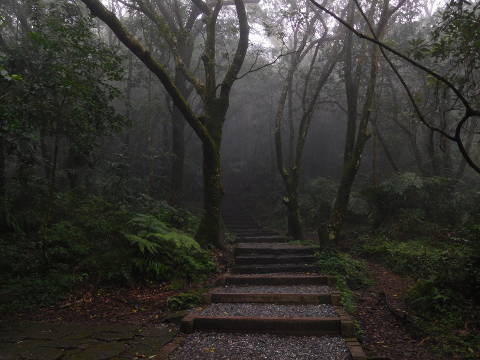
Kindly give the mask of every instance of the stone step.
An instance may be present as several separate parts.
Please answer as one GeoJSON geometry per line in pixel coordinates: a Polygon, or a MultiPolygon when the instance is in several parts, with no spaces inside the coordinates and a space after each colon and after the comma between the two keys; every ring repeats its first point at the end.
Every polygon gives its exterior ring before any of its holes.
{"type": "Polygon", "coordinates": [[[266,304],[244,303],[214,303],[199,311],[190,313],[182,321],[182,331],[187,332],[198,330],[253,332],[263,332],[302,335],[337,335],[347,338],[354,337],[354,325],[352,319],[341,307],[324,304],[266,304]]]}
{"type": "Polygon", "coordinates": [[[268,243],[264,244],[260,243],[239,243],[234,247],[234,252],[235,256],[239,256],[258,255],[289,255],[293,254],[302,255],[312,255],[315,249],[311,247],[295,245],[283,243],[268,243]]]}
{"type": "Polygon", "coordinates": [[[273,264],[271,265],[237,265],[232,267],[232,273],[239,274],[255,274],[278,273],[305,273],[317,271],[317,267],[311,265],[299,264],[273,264]]]}
{"type": "Polygon", "coordinates": [[[227,225],[227,229],[231,232],[238,234],[246,234],[248,235],[252,233],[256,234],[259,233],[263,233],[263,230],[259,229],[251,229],[247,230],[235,227],[228,227],[227,225]]]}
{"type": "Polygon", "coordinates": [[[262,303],[285,304],[328,304],[340,306],[340,297],[339,293],[326,286],[251,286],[229,287],[225,287],[214,289],[210,295],[210,302],[217,303],[262,303]]]}
{"type": "MultiPolygon", "coordinates": [[[[198,330],[209,331],[222,331],[245,332],[249,333],[254,332],[269,333],[291,335],[313,335],[320,336],[324,335],[335,336],[345,336],[342,332],[342,324],[340,318],[336,317],[308,317],[298,318],[294,317],[284,318],[271,318],[236,316],[206,316],[199,315],[186,317],[183,321],[181,331],[188,333],[198,330]]],[[[348,334],[349,337],[353,335],[348,334]]]]}
{"type": "Polygon", "coordinates": [[[227,274],[217,283],[227,285],[249,285],[253,286],[258,285],[321,285],[327,285],[332,287],[336,284],[335,277],[327,275],[292,274],[281,274],[259,275],[255,274],[247,275],[235,275],[227,274]]]}
{"type": "Polygon", "coordinates": [[[249,265],[256,264],[260,265],[277,264],[311,264],[315,262],[316,258],[312,255],[258,255],[254,256],[236,256],[235,261],[235,265],[249,265]]]}
{"type": "MultiPolygon", "coordinates": [[[[326,336],[322,337],[302,336],[289,336],[278,334],[273,334],[218,332],[196,332],[187,337],[186,341],[170,357],[162,355],[162,359],[188,360],[197,359],[237,359],[251,360],[268,359],[272,360],[287,359],[303,360],[322,359],[342,359],[359,360],[360,358],[350,357],[351,352],[348,340],[338,337],[326,336]]],[[[352,344],[358,345],[358,342],[352,344]]]]}
{"type": "Polygon", "coordinates": [[[286,242],[292,239],[284,236],[275,235],[273,236],[269,235],[267,236],[249,236],[237,237],[237,243],[267,243],[286,242]]]}
{"type": "Polygon", "coordinates": [[[263,231],[260,227],[253,224],[243,225],[239,225],[225,224],[227,228],[231,231],[249,232],[252,231],[257,232],[261,232],[263,231]]]}
{"type": "Polygon", "coordinates": [[[254,237],[275,236],[279,236],[279,234],[275,232],[271,231],[266,231],[261,230],[257,231],[231,231],[234,232],[237,236],[242,237],[254,237]]]}
{"type": "Polygon", "coordinates": [[[253,217],[247,214],[236,215],[232,215],[224,214],[223,216],[224,222],[234,221],[232,222],[239,221],[255,221],[253,217]]]}

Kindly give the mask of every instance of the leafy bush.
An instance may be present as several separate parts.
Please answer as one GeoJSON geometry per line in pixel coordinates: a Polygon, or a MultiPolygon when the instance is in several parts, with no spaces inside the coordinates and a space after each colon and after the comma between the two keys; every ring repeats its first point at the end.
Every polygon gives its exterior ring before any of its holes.
{"type": "MultiPolygon", "coordinates": [[[[49,214],[37,217],[27,226],[19,226],[11,229],[0,236],[0,250],[4,256],[0,257],[0,311],[6,311],[18,307],[28,308],[37,304],[51,304],[86,281],[99,285],[126,284],[135,281],[173,281],[178,284],[203,279],[216,268],[211,253],[201,248],[191,236],[175,228],[179,221],[171,223],[173,214],[182,214],[185,218],[181,225],[186,229],[191,229],[198,220],[188,212],[160,205],[151,207],[151,214],[135,213],[123,205],[111,203],[99,196],[86,196],[80,193],[57,193],[48,213],[41,201],[35,202],[31,211],[37,214],[49,214]],[[22,300],[12,303],[11,298],[22,300]]],[[[16,213],[17,224],[27,224],[21,219],[29,212],[16,213]]]]}
{"type": "Polygon", "coordinates": [[[353,313],[355,310],[355,306],[353,298],[353,293],[350,288],[358,289],[371,283],[369,278],[368,278],[366,265],[364,261],[355,259],[346,253],[334,252],[335,251],[327,252],[316,253],[318,269],[323,273],[336,276],[337,283],[337,287],[341,294],[341,300],[342,304],[348,312],[353,313]]]}
{"type": "Polygon", "coordinates": [[[178,295],[172,296],[167,299],[167,306],[168,310],[172,311],[176,311],[181,310],[190,309],[198,305],[203,302],[203,296],[201,291],[192,291],[188,292],[182,293],[178,295]]]}
{"type": "Polygon", "coordinates": [[[138,214],[127,224],[129,228],[129,233],[125,233],[126,239],[138,250],[132,260],[139,272],[148,275],[157,280],[185,279],[189,281],[202,279],[215,268],[214,263],[209,253],[201,248],[199,244],[191,237],[171,229],[168,225],[152,215],[146,215],[138,214]]]}
{"type": "MultiPolygon", "coordinates": [[[[331,210],[335,200],[338,184],[332,180],[327,178],[319,177],[310,182],[306,187],[300,199],[300,205],[302,216],[307,227],[317,229],[320,224],[326,222],[330,216],[331,210]]],[[[351,192],[349,207],[347,215],[351,221],[366,217],[370,211],[368,203],[364,200],[362,196],[356,192],[351,192]]]]}
{"type": "Polygon", "coordinates": [[[480,302],[480,243],[457,237],[452,234],[451,238],[447,241],[428,242],[424,239],[414,239],[407,241],[399,241],[389,240],[382,237],[372,238],[364,238],[357,251],[363,255],[371,257],[395,271],[415,278],[417,281],[407,295],[407,303],[414,315],[415,322],[422,336],[429,335],[435,346],[445,353],[456,358],[474,359],[475,349],[480,349],[480,337],[476,335],[480,318],[479,306],[480,302]]]}
{"type": "Polygon", "coordinates": [[[377,226],[386,221],[399,214],[400,211],[407,209],[420,209],[429,220],[447,223],[453,223],[460,220],[463,213],[456,199],[455,186],[456,180],[438,177],[422,177],[413,173],[403,173],[387,180],[381,184],[364,190],[363,194],[373,206],[376,210],[375,214],[377,226]]]}

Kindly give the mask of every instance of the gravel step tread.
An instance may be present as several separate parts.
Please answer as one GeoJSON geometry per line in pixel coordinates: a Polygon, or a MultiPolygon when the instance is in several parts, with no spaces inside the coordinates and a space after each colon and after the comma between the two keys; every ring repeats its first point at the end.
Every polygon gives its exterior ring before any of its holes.
{"type": "Polygon", "coordinates": [[[241,294],[245,293],[252,294],[276,294],[274,293],[283,294],[328,294],[332,292],[332,289],[328,286],[270,286],[267,285],[263,286],[226,286],[219,289],[213,293],[232,293],[241,294]]]}
{"type": "Polygon", "coordinates": [[[239,238],[242,239],[247,240],[264,239],[277,239],[286,240],[291,239],[285,236],[279,235],[261,235],[257,236],[244,236],[239,238]]]}
{"type": "Polygon", "coordinates": [[[311,278],[322,278],[329,277],[329,275],[320,274],[316,273],[315,274],[308,272],[303,273],[291,272],[292,273],[286,272],[282,272],[284,273],[273,273],[251,274],[238,274],[232,275],[230,274],[226,276],[228,277],[241,278],[277,278],[306,278],[304,277],[311,278]]]}
{"type": "Polygon", "coordinates": [[[305,254],[294,254],[290,255],[265,255],[235,256],[235,265],[265,265],[272,264],[270,265],[279,264],[311,264],[315,263],[316,259],[313,255],[305,254]]]}
{"type": "Polygon", "coordinates": [[[335,284],[331,277],[323,275],[315,275],[304,273],[285,273],[281,272],[279,273],[255,274],[256,273],[246,274],[230,274],[225,277],[225,285],[234,286],[290,286],[294,285],[307,286],[316,286],[320,285],[335,284]]]}
{"type": "Polygon", "coordinates": [[[295,249],[308,250],[312,250],[315,248],[299,245],[279,242],[277,243],[272,243],[268,244],[260,243],[239,243],[235,246],[240,249],[276,249],[280,250],[285,249],[295,249]]]}
{"type": "Polygon", "coordinates": [[[305,278],[315,278],[322,279],[326,277],[328,277],[328,275],[317,274],[307,273],[291,273],[286,272],[282,273],[273,273],[251,274],[241,274],[229,275],[226,277],[243,278],[300,278],[298,279],[305,278]]]}
{"type": "Polygon", "coordinates": [[[241,255],[236,257],[236,259],[256,259],[260,260],[265,259],[280,259],[278,260],[287,259],[294,259],[292,260],[299,259],[314,259],[316,258],[312,255],[294,254],[287,254],[283,255],[279,254],[261,254],[257,255],[241,255]]]}
{"type": "Polygon", "coordinates": [[[339,337],[291,336],[284,336],[269,334],[249,334],[206,332],[196,332],[189,335],[183,344],[169,356],[169,360],[258,360],[262,359],[283,360],[341,360],[348,359],[349,352],[344,339],[339,337]]]}
{"type": "Polygon", "coordinates": [[[245,317],[278,318],[298,318],[302,317],[313,318],[327,318],[338,317],[334,307],[330,305],[324,304],[291,305],[273,304],[245,303],[215,303],[210,305],[198,314],[201,316],[226,317],[236,316],[245,317]]]}
{"type": "Polygon", "coordinates": [[[312,271],[313,273],[316,269],[316,267],[310,264],[272,264],[268,265],[237,265],[232,268],[232,271],[237,274],[260,274],[269,273],[298,272],[300,273],[312,271]]]}

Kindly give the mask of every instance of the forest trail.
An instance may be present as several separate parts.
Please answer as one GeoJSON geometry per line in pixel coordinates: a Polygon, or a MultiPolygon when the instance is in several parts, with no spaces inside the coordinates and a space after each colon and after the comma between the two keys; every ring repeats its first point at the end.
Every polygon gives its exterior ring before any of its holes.
{"type": "Polygon", "coordinates": [[[272,359],[279,360],[295,359],[299,360],[314,359],[334,360],[353,359],[358,360],[366,358],[360,345],[354,337],[353,322],[340,305],[340,297],[335,288],[335,278],[315,273],[313,248],[287,243],[288,239],[275,232],[262,229],[247,211],[234,204],[227,204],[224,210],[225,224],[230,231],[236,234],[236,243],[234,249],[235,263],[230,272],[223,276],[218,287],[209,294],[209,306],[192,313],[182,321],[183,331],[190,333],[182,344],[171,353],[169,359],[173,360],[210,359],[272,359]]]}

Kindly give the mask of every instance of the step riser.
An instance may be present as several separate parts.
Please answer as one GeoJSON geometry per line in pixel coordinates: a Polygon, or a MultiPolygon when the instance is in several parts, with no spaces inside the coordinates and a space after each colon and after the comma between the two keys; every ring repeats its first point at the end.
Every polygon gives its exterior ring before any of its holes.
{"type": "MultiPolygon", "coordinates": [[[[248,234],[272,234],[270,235],[251,235],[254,236],[277,236],[280,234],[279,233],[274,231],[262,229],[261,228],[255,229],[257,228],[236,228],[236,230],[237,232],[246,234],[245,236],[249,236],[248,234]]],[[[235,227],[231,227],[234,228],[235,230],[235,227]]]]}
{"type": "Polygon", "coordinates": [[[234,251],[235,256],[250,255],[248,256],[260,255],[258,256],[265,255],[299,255],[312,256],[313,254],[312,250],[306,249],[283,249],[261,248],[236,248],[234,251]]]}
{"type": "Polygon", "coordinates": [[[227,317],[223,318],[207,317],[197,317],[193,319],[193,330],[231,331],[246,332],[257,332],[276,333],[296,335],[328,335],[337,336],[341,335],[341,321],[337,318],[290,318],[286,319],[280,318],[261,318],[239,317],[227,317]]]}
{"type": "Polygon", "coordinates": [[[260,265],[283,264],[313,264],[315,261],[315,257],[311,256],[303,256],[301,257],[287,257],[283,258],[273,257],[256,257],[246,258],[238,257],[234,260],[236,265],[251,265],[255,264],[260,265]]]}
{"type": "Polygon", "coordinates": [[[236,231],[232,231],[233,234],[235,234],[235,236],[240,238],[249,237],[263,237],[278,236],[278,234],[274,233],[259,233],[261,232],[253,233],[245,233],[236,231]]]}
{"type": "Polygon", "coordinates": [[[260,226],[256,225],[258,224],[250,223],[233,223],[235,224],[229,223],[231,224],[226,224],[224,225],[230,229],[247,230],[257,230],[255,231],[261,230],[260,226]]]}
{"type": "Polygon", "coordinates": [[[292,266],[287,269],[284,267],[278,267],[258,268],[253,266],[251,267],[241,267],[243,268],[233,267],[232,272],[236,274],[250,274],[273,273],[282,273],[286,272],[299,273],[306,273],[315,271],[315,268],[310,266],[292,266]]]}
{"type": "Polygon", "coordinates": [[[272,286],[279,285],[279,286],[286,285],[331,285],[330,279],[325,277],[311,278],[304,278],[300,277],[288,277],[284,278],[278,277],[248,277],[250,278],[242,277],[225,277],[225,285],[249,285],[253,286],[262,285],[272,286]]]}
{"type": "Polygon", "coordinates": [[[215,303],[263,303],[286,304],[330,304],[337,305],[338,302],[334,300],[330,294],[257,294],[247,294],[249,293],[242,294],[238,293],[234,294],[228,293],[211,293],[211,301],[215,303]]]}
{"type": "Polygon", "coordinates": [[[262,240],[268,240],[272,242],[282,242],[282,243],[287,241],[291,239],[288,238],[283,236],[273,235],[271,236],[248,236],[238,237],[239,242],[262,242],[262,240]]]}
{"type": "Polygon", "coordinates": [[[236,243],[280,243],[278,242],[285,243],[287,239],[280,240],[283,238],[276,238],[270,239],[266,237],[259,237],[251,238],[237,237],[236,239],[236,243]]]}

